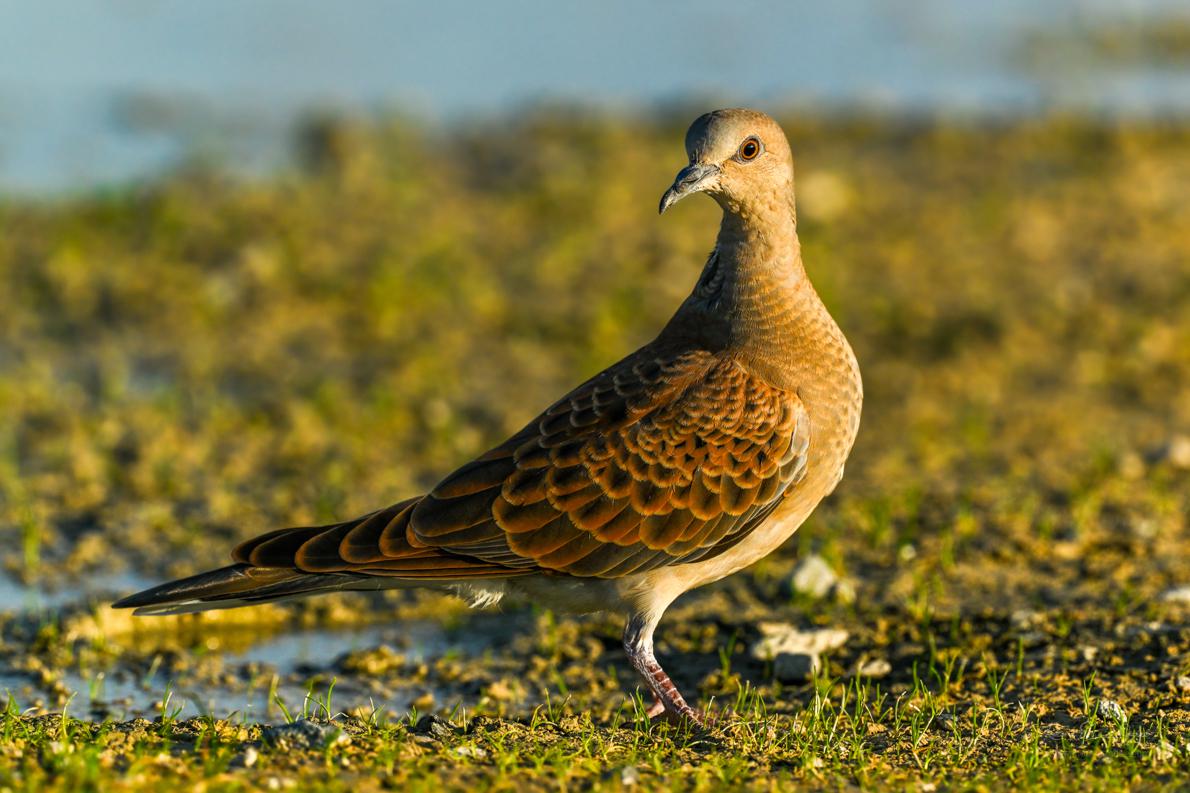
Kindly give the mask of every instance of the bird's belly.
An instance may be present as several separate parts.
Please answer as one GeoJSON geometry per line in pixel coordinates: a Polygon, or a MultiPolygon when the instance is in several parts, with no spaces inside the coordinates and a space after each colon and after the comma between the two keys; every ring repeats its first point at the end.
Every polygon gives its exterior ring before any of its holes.
{"type": "Polygon", "coordinates": [[[552,610],[574,613],[590,613],[600,611],[624,612],[626,605],[620,593],[620,585],[617,581],[595,578],[579,578],[563,575],[539,575],[529,577],[510,579],[505,583],[506,591],[515,598],[527,600],[552,610]]]}

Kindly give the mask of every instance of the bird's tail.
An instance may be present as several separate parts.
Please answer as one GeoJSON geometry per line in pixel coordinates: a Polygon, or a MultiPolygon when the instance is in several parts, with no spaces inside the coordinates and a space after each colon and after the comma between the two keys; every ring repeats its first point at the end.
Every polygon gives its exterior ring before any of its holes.
{"type": "Polygon", "coordinates": [[[134,608],[137,615],[166,615],[238,607],[337,591],[365,591],[422,586],[448,586],[486,579],[502,579],[532,572],[410,543],[405,529],[417,497],[353,520],[333,525],[281,529],[246,540],[233,551],[234,564],[164,584],[136,593],[113,604],[114,608],[134,608]]]}
{"type": "Polygon", "coordinates": [[[350,590],[372,590],[400,585],[399,581],[345,573],[341,574],[311,573],[290,568],[254,566],[250,564],[238,563],[159,585],[124,598],[113,604],[113,608],[134,608],[135,615],[171,615],[252,605],[268,602],[293,599],[326,592],[350,590]]]}

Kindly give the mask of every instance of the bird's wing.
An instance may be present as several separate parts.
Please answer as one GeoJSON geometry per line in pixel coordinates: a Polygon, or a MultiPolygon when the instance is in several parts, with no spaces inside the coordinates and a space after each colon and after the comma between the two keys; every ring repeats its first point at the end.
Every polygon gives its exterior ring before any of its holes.
{"type": "Polygon", "coordinates": [[[237,561],[258,565],[290,565],[307,572],[346,572],[414,578],[451,579],[513,575],[544,570],[579,576],[617,577],[658,567],[710,558],[735,545],[768,515],[804,474],[810,438],[809,418],[797,394],[770,386],[729,357],[702,351],[644,349],[590,379],[544,412],[517,435],[446,477],[428,494],[344,524],[280,531],[246,542],[235,551],[237,561]]]}

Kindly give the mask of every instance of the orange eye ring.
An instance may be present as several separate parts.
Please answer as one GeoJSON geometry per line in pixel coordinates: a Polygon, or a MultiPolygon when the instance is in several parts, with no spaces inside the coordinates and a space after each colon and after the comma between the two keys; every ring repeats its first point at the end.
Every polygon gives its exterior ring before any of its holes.
{"type": "Polygon", "coordinates": [[[743,141],[737,152],[737,158],[741,161],[745,162],[753,160],[759,156],[763,149],[762,145],[758,138],[754,137],[749,137],[743,141]]]}

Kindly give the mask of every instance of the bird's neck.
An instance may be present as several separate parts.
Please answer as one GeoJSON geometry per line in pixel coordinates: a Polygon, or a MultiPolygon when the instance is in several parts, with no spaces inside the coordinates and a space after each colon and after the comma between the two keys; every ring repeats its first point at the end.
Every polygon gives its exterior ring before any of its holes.
{"type": "Polygon", "coordinates": [[[805,279],[792,199],[783,200],[776,198],[770,201],[741,205],[724,200],[724,211],[716,244],[716,252],[728,269],[727,275],[731,286],[730,294],[734,307],[741,309],[766,309],[765,295],[774,288],[794,288],[805,279]]]}
{"type": "Polygon", "coordinates": [[[806,378],[806,368],[814,366],[820,347],[846,343],[807,277],[802,261],[792,198],[767,200],[739,207],[722,200],[724,212],[717,243],[694,290],[680,314],[686,314],[686,327],[695,327],[711,346],[725,348],[774,386],[798,389],[806,378]]]}

